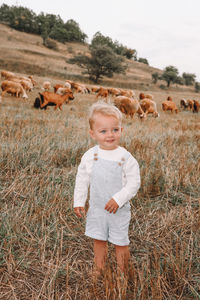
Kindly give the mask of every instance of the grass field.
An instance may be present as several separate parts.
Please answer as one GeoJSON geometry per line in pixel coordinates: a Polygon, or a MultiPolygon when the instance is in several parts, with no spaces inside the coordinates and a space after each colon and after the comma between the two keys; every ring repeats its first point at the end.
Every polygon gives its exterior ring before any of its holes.
{"type": "MultiPolygon", "coordinates": [[[[0,230],[0,299],[18,299],[22,300],[35,299],[49,300],[60,299],[138,299],[142,300],[151,299],[155,300],[168,299],[200,299],[200,198],[199,194],[200,148],[200,116],[189,111],[182,111],[175,115],[161,111],[161,101],[166,99],[166,92],[153,92],[160,112],[160,118],[154,119],[149,116],[146,121],[140,121],[136,116],[133,120],[124,118],[122,143],[138,160],[141,170],[142,185],[135,199],[131,202],[132,218],[130,229],[130,244],[131,258],[128,276],[124,281],[117,277],[113,245],[109,249],[109,259],[104,276],[97,282],[90,280],[93,261],[92,241],[84,235],[84,221],[76,218],[72,210],[75,174],[82,155],[93,144],[88,135],[87,113],[89,106],[95,101],[95,96],[76,94],[75,100],[63,106],[63,111],[54,111],[52,107],[45,111],[33,109],[33,101],[40,88],[30,93],[29,100],[23,100],[8,96],[2,102],[0,108],[0,217],[1,221],[0,230]]],[[[170,94],[178,104],[182,94],[175,92],[170,94]]],[[[195,96],[186,93],[185,98],[195,96]]]]}
{"type": "Polygon", "coordinates": [[[73,212],[73,194],[76,171],[82,155],[94,143],[89,139],[87,116],[90,105],[96,100],[94,95],[75,94],[75,100],[63,106],[63,111],[55,110],[51,107],[46,111],[33,109],[33,102],[41,88],[43,80],[50,80],[53,84],[60,83],[65,79],[81,80],[88,83],[88,79],[83,76],[79,67],[67,64],[67,58],[79,53],[83,54],[88,51],[87,45],[71,44],[58,44],[58,52],[45,48],[40,37],[16,31],[0,24],[0,67],[19,74],[32,75],[39,85],[29,94],[29,100],[18,99],[6,95],[0,106],[0,277],[0,300],[60,300],[64,299],[153,300],[200,300],[200,182],[199,178],[200,164],[200,115],[187,111],[180,111],[177,115],[161,112],[161,102],[169,96],[179,105],[181,98],[200,100],[199,94],[194,94],[194,87],[177,86],[173,85],[170,89],[160,90],[159,86],[163,81],[153,86],[151,74],[156,71],[162,71],[131,60],[126,75],[116,75],[112,78],[102,80],[101,85],[135,89],[137,98],[140,92],[146,91],[153,94],[161,117],[156,119],[150,116],[145,120],[124,118],[122,144],[138,160],[141,171],[142,185],[137,195],[131,202],[132,218],[130,228],[130,247],[131,257],[128,278],[119,278],[116,273],[116,267],[113,245],[109,246],[109,260],[104,275],[98,282],[91,280],[91,272],[93,265],[92,241],[84,236],[84,220],[77,219],[73,212]]]}

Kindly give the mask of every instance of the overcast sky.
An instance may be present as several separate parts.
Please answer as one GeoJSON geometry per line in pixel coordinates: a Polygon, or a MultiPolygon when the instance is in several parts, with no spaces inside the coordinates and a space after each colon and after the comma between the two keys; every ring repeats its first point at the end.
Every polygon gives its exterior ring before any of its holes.
{"type": "Polygon", "coordinates": [[[196,80],[200,82],[200,0],[126,0],[122,1],[116,0],[102,0],[98,1],[92,0],[52,0],[6,0],[4,1],[0,0],[0,4],[15,5],[20,5],[33,10],[37,15],[41,12],[54,14],[60,16],[65,23],[71,18],[78,23],[82,31],[88,35],[88,42],[90,42],[94,34],[98,31],[105,36],[109,36],[113,41],[117,41],[125,46],[137,50],[138,57],[146,58],[151,66],[160,68],[162,71],[166,66],[173,65],[178,69],[181,76],[183,72],[196,74],[196,80]]]}

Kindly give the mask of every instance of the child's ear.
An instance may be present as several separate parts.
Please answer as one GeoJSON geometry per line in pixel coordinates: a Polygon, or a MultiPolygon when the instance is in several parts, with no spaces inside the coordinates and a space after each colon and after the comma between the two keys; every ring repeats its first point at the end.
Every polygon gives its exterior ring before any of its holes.
{"type": "Polygon", "coordinates": [[[93,139],[94,139],[94,134],[93,130],[90,129],[89,132],[90,137],[93,139]]]}

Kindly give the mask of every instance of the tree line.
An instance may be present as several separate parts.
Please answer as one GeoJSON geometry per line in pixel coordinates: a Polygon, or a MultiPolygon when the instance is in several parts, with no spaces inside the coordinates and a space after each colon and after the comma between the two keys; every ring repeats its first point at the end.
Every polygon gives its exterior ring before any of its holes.
{"type": "MultiPolygon", "coordinates": [[[[9,6],[4,4],[0,6],[0,23],[6,24],[12,28],[21,31],[40,35],[45,46],[56,50],[56,44],[53,40],[61,42],[61,43],[72,42],[86,43],[87,36],[80,28],[79,24],[75,21],[71,19],[66,22],[63,21],[59,15],[41,13],[37,15],[30,9],[20,6],[9,6]]],[[[123,58],[131,59],[149,65],[147,58],[137,58],[137,53],[136,49],[132,49],[125,46],[117,41],[113,41],[110,37],[102,35],[99,31],[93,37],[89,48],[90,56],[82,55],[75,56],[67,62],[78,65],[84,69],[83,74],[87,74],[91,80],[97,83],[104,77],[112,77],[114,73],[125,73],[127,66],[123,58]]],[[[168,88],[173,83],[181,85],[195,85],[195,90],[199,93],[200,87],[199,83],[195,81],[196,75],[189,73],[184,73],[180,76],[177,68],[173,66],[167,66],[161,75],[156,72],[152,74],[152,81],[155,85],[160,80],[165,80],[168,88]]]]}
{"type": "MultiPolygon", "coordinates": [[[[6,24],[12,28],[21,31],[29,33],[37,34],[41,36],[43,40],[43,44],[47,46],[47,42],[48,38],[58,41],[62,43],[69,42],[75,42],[86,43],[86,40],[88,37],[80,28],[79,24],[75,21],[71,19],[66,22],[63,21],[59,15],[49,14],[44,14],[42,11],[38,16],[31,10],[27,8],[20,6],[10,6],[3,4],[0,8],[0,22],[6,24]]],[[[131,49],[123,45],[117,41],[113,41],[110,37],[106,37],[97,32],[93,39],[93,44],[105,44],[111,48],[116,54],[124,56],[128,59],[134,58],[136,61],[137,57],[137,53],[135,49],[131,49]]]]}

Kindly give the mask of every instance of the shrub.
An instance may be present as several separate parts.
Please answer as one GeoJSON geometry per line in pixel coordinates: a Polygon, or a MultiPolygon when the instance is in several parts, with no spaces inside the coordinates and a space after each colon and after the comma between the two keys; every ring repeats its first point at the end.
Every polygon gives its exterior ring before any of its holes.
{"type": "Polygon", "coordinates": [[[57,43],[53,40],[49,38],[45,41],[45,46],[50,49],[56,50],[57,51],[58,50],[57,43]]]}

